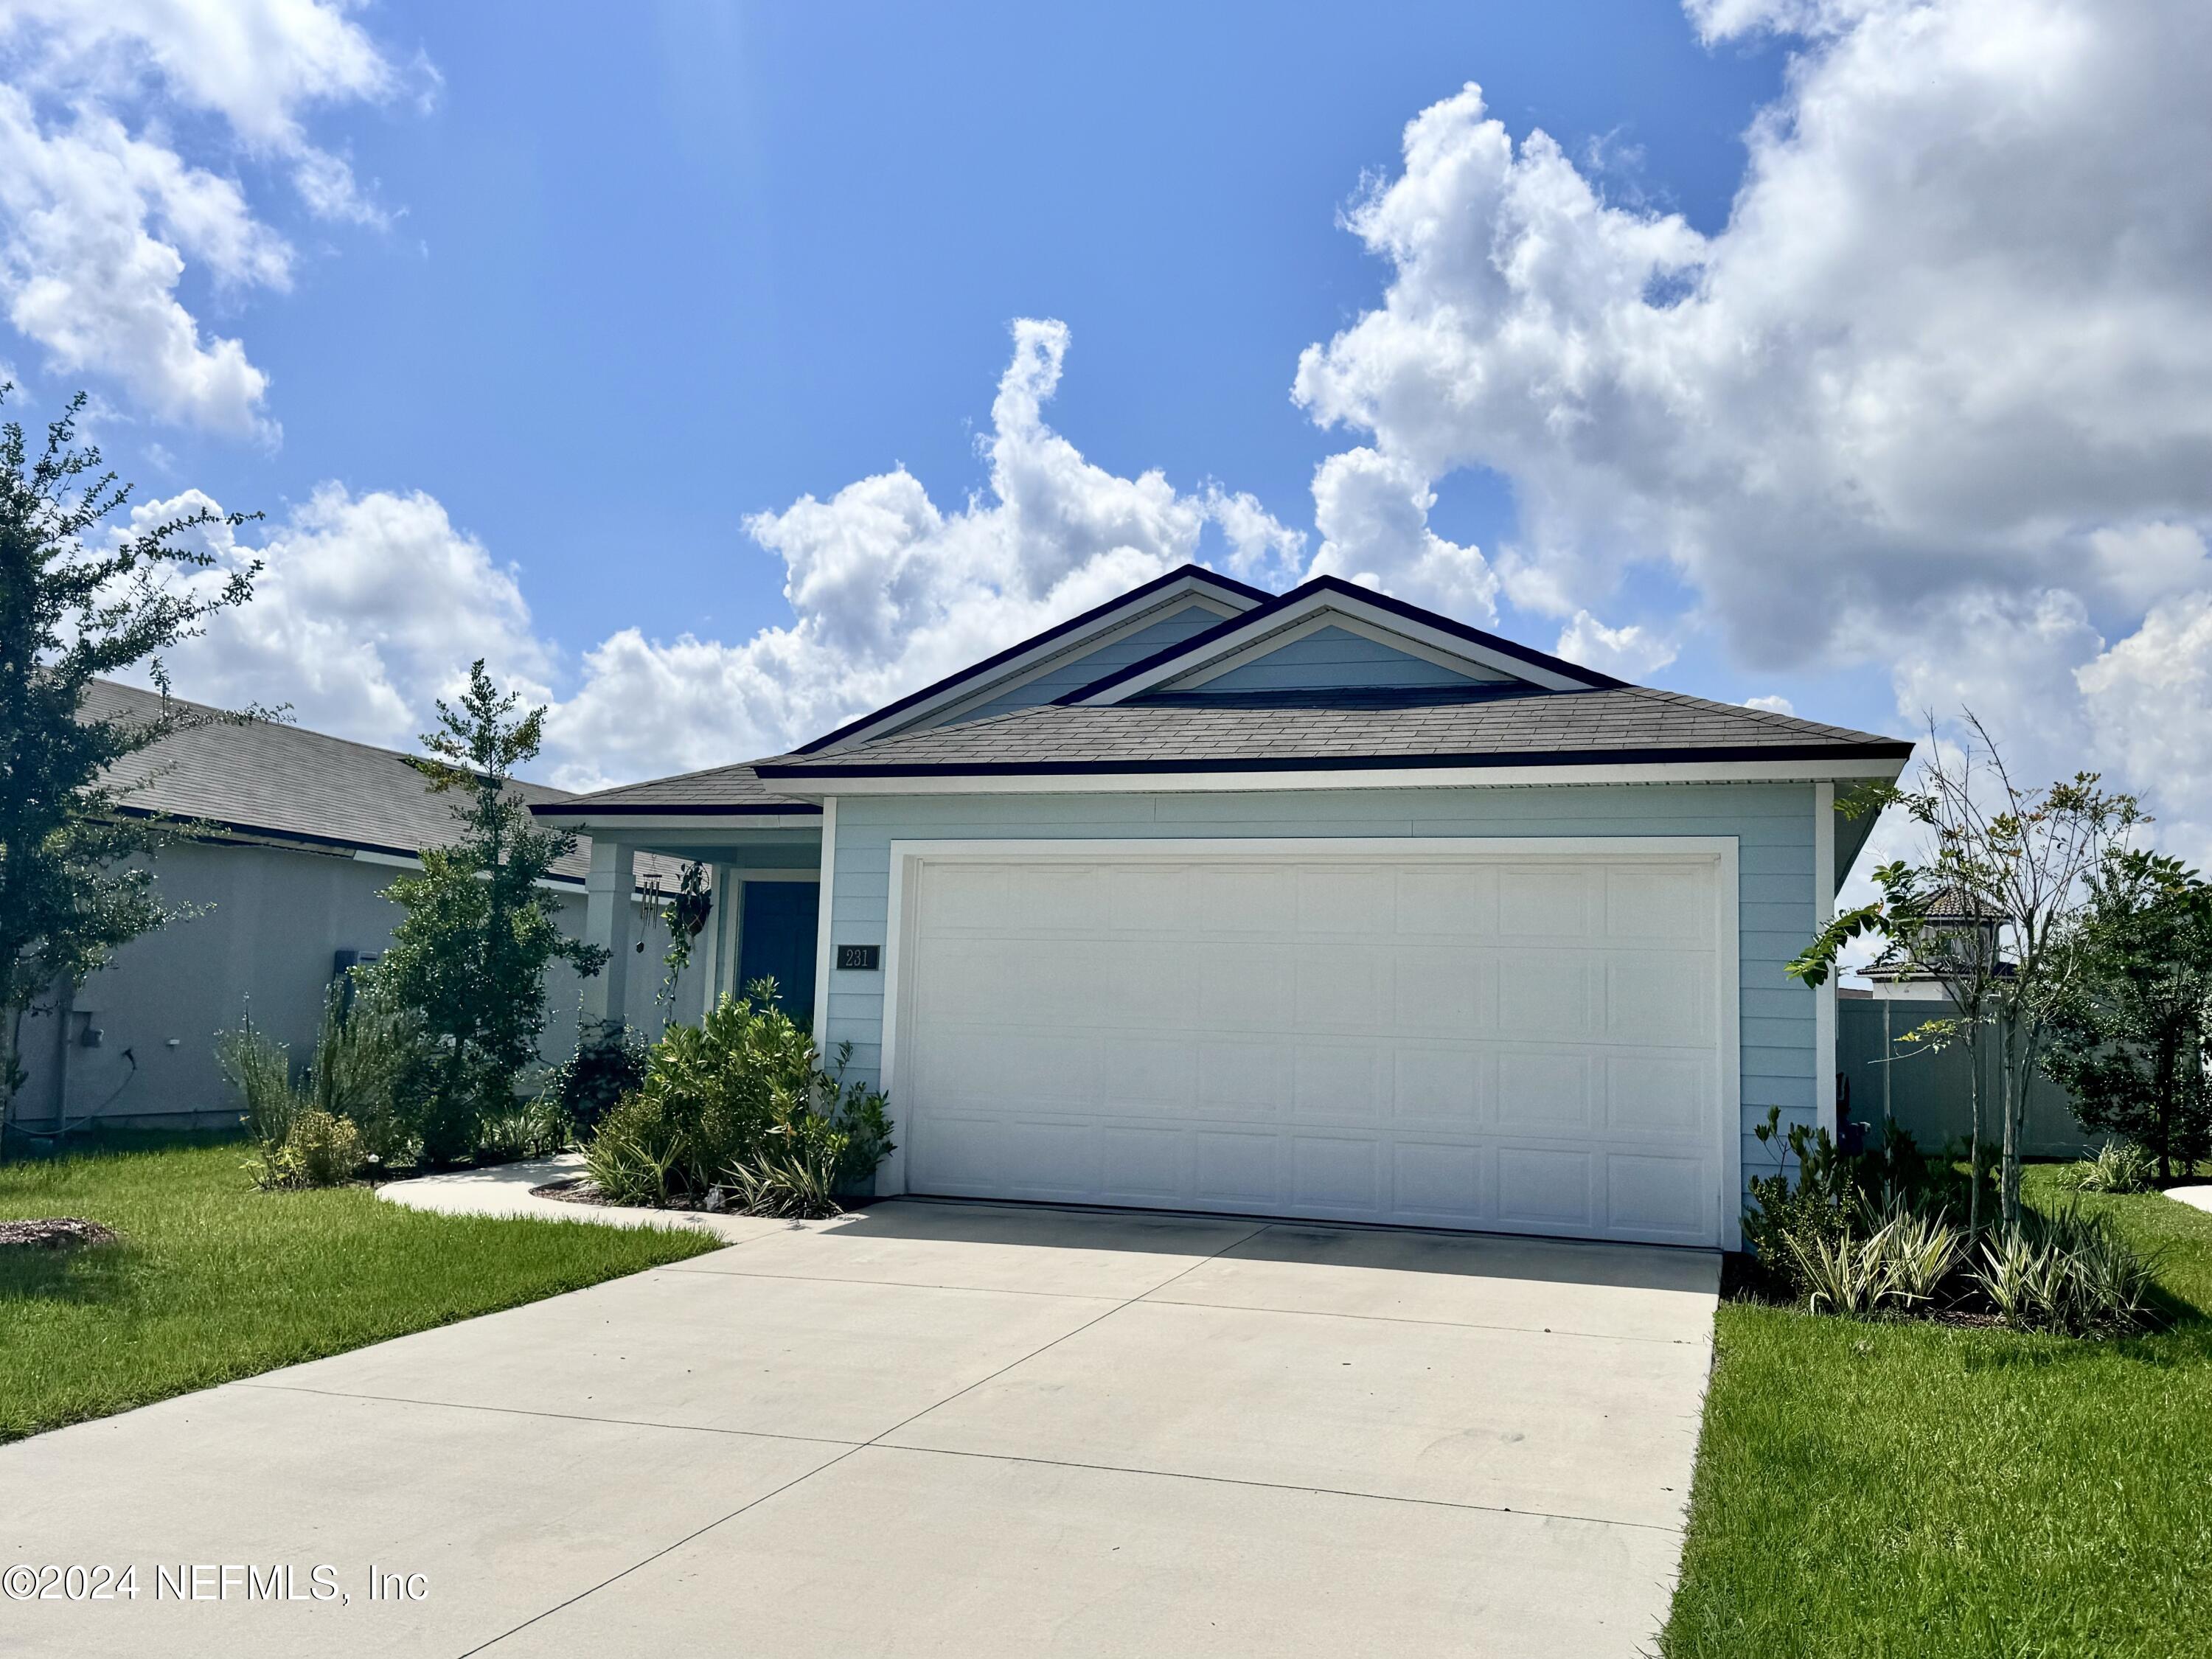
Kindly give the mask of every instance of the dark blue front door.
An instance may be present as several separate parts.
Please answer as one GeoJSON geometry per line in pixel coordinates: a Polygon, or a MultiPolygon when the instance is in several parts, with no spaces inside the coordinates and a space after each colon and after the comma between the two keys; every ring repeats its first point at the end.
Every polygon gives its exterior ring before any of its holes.
{"type": "Polygon", "coordinates": [[[817,883],[793,881],[745,881],[743,885],[738,985],[740,994],[759,978],[773,978],[777,987],[776,1001],[798,1024],[811,1025],[815,988],[819,886],[817,883]]]}

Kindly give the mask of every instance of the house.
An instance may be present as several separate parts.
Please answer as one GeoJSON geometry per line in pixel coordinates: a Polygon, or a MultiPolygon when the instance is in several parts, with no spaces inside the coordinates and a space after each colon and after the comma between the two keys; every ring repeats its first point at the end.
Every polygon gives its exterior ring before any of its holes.
{"type": "MultiPolygon", "coordinates": [[[[175,734],[123,763],[125,809],[193,820],[194,832],[161,851],[154,861],[159,897],[185,916],[125,946],[76,993],[46,1000],[26,1023],[21,1047],[27,1078],[12,1104],[11,1122],[41,1132],[90,1121],[174,1127],[236,1120],[238,1101],[214,1060],[213,1038],[246,1014],[303,1058],[311,1049],[328,986],[343,968],[382,951],[402,914],[381,893],[398,875],[419,867],[418,850],[455,838],[452,798],[434,793],[399,753],[277,723],[210,724],[175,734]]],[[[623,1013],[632,1024],[658,1029],[665,932],[641,956],[633,951],[623,1013]]],[[[549,1024],[540,1049],[550,1060],[573,1053],[580,990],[573,971],[557,963],[549,979],[549,1024]]],[[[568,932],[584,930],[588,854],[580,849],[556,866],[548,882],[568,932]]],[[[87,712],[96,716],[148,716],[160,707],[153,693],[99,681],[87,691],[87,712]]],[[[696,1018],[704,963],[676,987],[673,1006],[696,1018]]],[[[643,940],[647,895],[634,887],[624,894],[633,945],[643,940]]],[[[647,858],[638,873],[673,890],[678,866],[647,858]]],[[[567,799],[566,792],[518,782],[525,799],[541,805],[567,799]]]]}
{"type": "MultiPolygon", "coordinates": [[[[1734,1247],[1753,1127],[1774,1105],[1795,1120],[1832,1121],[1836,1001],[1785,976],[1871,828],[1832,811],[1837,788],[1901,772],[1908,743],[1627,684],[1350,583],[1325,576],[1278,596],[1187,566],[781,756],[540,805],[536,812],[591,836],[592,937],[627,962],[625,893],[640,855],[711,860],[726,902],[713,955],[724,985],[769,964],[813,975],[792,988],[826,1047],[889,1089],[900,1147],[878,1173],[878,1190],[1734,1247]]],[[[586,987],[586,1011],[621,1005],[618,974],[586,987]]]]}

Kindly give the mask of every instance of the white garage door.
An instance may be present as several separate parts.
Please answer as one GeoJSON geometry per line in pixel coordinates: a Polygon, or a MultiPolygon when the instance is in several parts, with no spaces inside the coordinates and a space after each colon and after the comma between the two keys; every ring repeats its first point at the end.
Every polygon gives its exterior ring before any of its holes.
{"type": "Polygon", "coordinates": [[[914,1193],[1175,1208],[1703,1244],[1720,1243],[1723,1210],[1724,1006],[1721,854],[1645,842],[1634,852],[1334,853],[1308,842],[1285,852],[1069,854],[978,851],[902,854],[893,1110],[902,1121],[908,1189],[914,1193]]]}

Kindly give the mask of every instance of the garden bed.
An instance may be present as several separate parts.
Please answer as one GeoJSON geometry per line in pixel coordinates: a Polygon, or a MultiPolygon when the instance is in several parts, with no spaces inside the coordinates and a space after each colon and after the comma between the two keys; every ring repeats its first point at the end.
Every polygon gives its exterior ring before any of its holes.
{"type": "MultiPolygon", "coordinates": [[[[1920,1320],[1846,1319],[1767,1304],[1743,1295],[1722,1304],[1681,1572],[1661,1651],[1669,1659],[1842,1659],[1842,1656],[2036,1654],[2039,1659],[2160,1659],[2212,1644],[2212,1540],[2203,1506],[2212,1473],[2212,1216],[2149,1194],[2080,1198],[2154,1262],[2171,1322],[2143,1336],[2087,1340],[1920,1320]]],[[[2050,1209],[2070,1201],[2053,1166],[2027,1170],[2029,1200],[2050,1209]]]]}

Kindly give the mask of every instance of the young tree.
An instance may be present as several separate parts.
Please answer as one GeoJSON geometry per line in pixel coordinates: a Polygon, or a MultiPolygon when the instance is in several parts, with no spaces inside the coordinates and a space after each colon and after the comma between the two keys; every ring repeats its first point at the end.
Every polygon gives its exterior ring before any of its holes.
{"type": "Polygon", "coordinates": [[[1928,833],[1928,848],[1920,862],[1895,861],[1874,872],[1881,898],[1834,918],[1787,969],[1808,986],[1824,983],[1848,941],[1869,933],[1886,939],[1899,960],[1941,982],[1950,997],[1952,1013],[1924,1023],[1907,1038],[1966,1047],[1972,1094],[1973,1190],[1968,1224],[1978,1229],[1983,1112],[1980,1082],[1984,1042],[1995,1042],[1999,1059],[2000,1204],[2006,1222],[2019,1220],[2021,1154],[2027,1096],[2060,1011],[2071,1003],[2081,960],[2078,940],[2087,908],[2089,876],[2144,817],[2133,797],[2101,791],[2095,773],[2035,789],[2017,784],[1981,721],[1967,710],[1968,742],[1949,750],[1934,738],[1916,789],[1880,783],[1853,793],[1838,809],[1853,816],[1896,805],[1928,833]]]}
{"type": "Polygon", "coordinates": [[[20,1062],[23,1018],[53,986],[77,987],[120,945],[170,919],[141,860],[184,826],[130,810],[127,790],[111,781],[116,764],[180,730],[211,720],[248,719],[170,704],[160,653],[198,633],[209,616],[246,601],[258,564],[204,582],[179,580],[215,562],[191,539],[204,526],[237,526],[256,515],[191,512],[136,532],[100,535],[102,523],[125,507],[131,493],[75,434],[85,398],[80,393],[52,424],[34,459],[19,422],[0,426],[0,1129],[25,1075],[20,1062]],[[87,718],[82,705],[89,682],[143,663],[163,696],[161,712],[149,719],[87,718]]]}
{"type": "Polygon", "coordinates": [[[461,836],[452,846],[422,849],[422,873],[395,881],[386,894],[407,911],[377,971],[399,1003],[416,1012],[436,1050],[414,1089],[426,1160],[448,1163],[470,1154],[483,1112],[510,1104],[516,1075],[534,1060],[545,1016],[544,970],[559,958],[588,976],[605,964],[604,950],[563,936],[539,884],[556,861],[575,848],[574,834],[538,827],[511,782],[514,769],[538,754],[545,708],[514,719],[519,698],[499,693],[479,659],[458,708],[438,702],[439,728],[421,739],[429,756],[410,761],[438,792],[453,793],[461,836]]]}
{"type": "Polygon", "coordinates": [[[2204,1156],[2212,1139],[2212,889],[2177,860],[2138,848],[2113,848],[2091,879],[2088,914],[2079,940],[2082,957],[2075,996],[2059,1012],[2043,1067],[2071,1097],[2075,1116],[2086,1128],[2114,1130],[2156,1154],[2161,1180],[2204,1156]]]}

